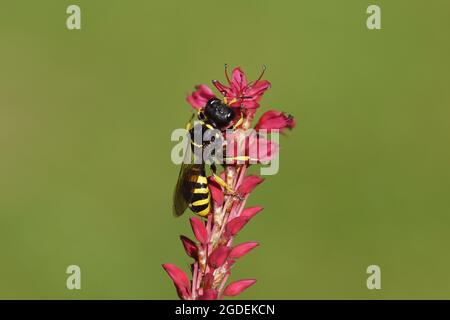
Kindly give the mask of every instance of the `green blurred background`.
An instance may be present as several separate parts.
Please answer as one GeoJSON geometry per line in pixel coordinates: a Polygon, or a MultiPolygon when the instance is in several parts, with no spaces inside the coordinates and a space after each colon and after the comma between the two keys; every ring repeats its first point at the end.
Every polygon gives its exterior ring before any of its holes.
{"type": "Polygon", "coordinates": [[[250,204],[266,207],[240,234],[238,241],[260,240],[261,246],[236,264],[231,279],[254,277],[260,281],[239,297],[248,299],[383,298],[450,298],[450,230],[450,120],[449,1],[392,1],[315,1],[234,0],[226,1],[74,1],[1,1],[0,15],[0,298],[78,298],[177,299],[172,283],[161,268],[161,263],[174,262],[187,270],[189,259],[185,256],[177,235],[191,235],[187,218],[174,219],[171,214],[172,191],[180,168],[170,162],[172,129],[184,126],[191,112],[184,98],[197,83],[207,83],[214,78],[223,79],[223,64],[240,65],[252,79],[258,75],[262,64],[269,66],[265,77],[274,84],[263,100],[261,111],[274,107],[296,115],[299,126],[282,139],[280,173],[269,177],[252,195],[250,204]],[[67,291],[65,268],[72,263],[82,267],[82,290],[67,291]],[[367,5],[379,4],[382,11],[382,31],[371,31],[366,28],[367,5]],[[79,4],[82,11],[82,31],[66,30],[67,5],[79,4]],[[382,267],[382,290],[366,289],[366,267],[374,263],[382,267]]]}

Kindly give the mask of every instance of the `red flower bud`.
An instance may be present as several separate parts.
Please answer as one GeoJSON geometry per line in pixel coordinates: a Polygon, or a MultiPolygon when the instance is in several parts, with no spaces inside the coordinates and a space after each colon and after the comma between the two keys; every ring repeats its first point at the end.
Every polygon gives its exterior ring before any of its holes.
{"type": "Polygon", "coordinates": [[[231,251],[229,255],[229,258],[235,259],[239,258],[243,256],[259,245],[259,243],[257,242],[245,242],[234,247],[231,251]]]}
{"type": "Polygon", "coordinates": [[[254,175],[249,175],[251,176],[246,176],[241,184],[238,189],[238,193],[242,195],[246,195],[251,192],[252,192],[255,187],[264,181],[264,179],[254,175]]]}
{"type": "Polygon", "coordinates": [[[264,209],[261,207],[256,206],[254,207],[250,207],[243,210],[240,216],[242,217],[246,217],[246,218],[250,219],[264,209]]]}
{"type": "Polygon", "coordinates": [[[190,223],[194,234],[198,241],[202,243],[203,244],[207,243],[207,232],[206,228],[204,224],[200,219],[196,217],[192,217],[190,220],[190,223]]]}
{"type": "Polygon", "coordinates": [[[226,236],[230,237],[236,235],[245,225],[249,220],[248,218],[244,217],[237,217],[228,222],[226,226],[225,227],[225,232],[226,236]]]}
{"type": "Polygon", "coordinates": [[[214,203],[219,207],[223,205],[224,199],[224,193],[220,185],[215,181],[213,177],[209,177],[208,181],[208,186],[210,190],[214,203]]]}
{"type": "Polygon", "coordinates": [[[163,264],[162,266],[168,274],[171,279],[172,279],[177,290],[178,295],[182,299],[188,299],[190,295],[190,282],[186,274],[180,269],[176,266],[172,264],[163,264]]]}
{"type": "Polygon", "coordinates": [[[248,279],[244,280],[241,280],[233,282],[228,285],[223,292],[224,297],[225,296],[236,296],[255,283],[257,281],[254,279],[248,279]]]}
{"type": "Polygon", "coordinates": [[[195,259],[197,258],[198,250],[197,245],[191,240],[185,236],[181,235],[180,238],[184,247],[185,251],[186,251],[187,255],[195,259]]]}
{"type": "Polygon", "coordinates": [[[210,267],[215,269],[221,267],[225,262],[230,252],[230,248],[225,246],[221,246],[219,247],[218,247],[213,251],[209,257],[208,262],[208,264],[210,267]]]}

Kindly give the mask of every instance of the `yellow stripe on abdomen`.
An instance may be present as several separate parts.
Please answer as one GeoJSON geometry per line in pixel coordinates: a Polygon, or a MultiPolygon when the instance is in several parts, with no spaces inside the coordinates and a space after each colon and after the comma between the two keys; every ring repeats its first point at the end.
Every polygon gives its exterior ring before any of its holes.
{"type": "Polygon", "coordinates": [[[205,194],[209,193],[209,189],[207,188],[198,188],[194,189],[193,193],[200,194],[205,194]]]}
{"type": "Polygon", "coordinates": [[[207,184],[208,182],[207,183],[207,178],[204,176],[199,176],[198,175],[197,180],[196,182],[202,184],[207,184]]]}
{"type": "Polygon", "coordinates": [[[198,215],[202,216],[206,216],[210,211],[210,206],[208,203],[208,206],[203,210],[197,213],[198,215]]]}
{"type": "Polygon", "coordinates": [[[204,199],[198,200],[192,203],[193,206],[199,206],[203,205],[208,204],[210,200],[209,197],[208,195],[208,197],[204,199]]]}

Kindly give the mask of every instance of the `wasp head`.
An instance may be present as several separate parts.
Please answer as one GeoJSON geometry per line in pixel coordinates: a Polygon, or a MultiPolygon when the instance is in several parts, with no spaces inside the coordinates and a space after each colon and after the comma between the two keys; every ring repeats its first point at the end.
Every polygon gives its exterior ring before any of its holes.
{"type": "Polygon", "coordinates": [[[208,101],[204,109],[204,114],[206,118],[215,128],[219,129],[223,129],[227,128],[235,117],[235,113],[232,108],[217,98],[213,98],[208,101]]]}

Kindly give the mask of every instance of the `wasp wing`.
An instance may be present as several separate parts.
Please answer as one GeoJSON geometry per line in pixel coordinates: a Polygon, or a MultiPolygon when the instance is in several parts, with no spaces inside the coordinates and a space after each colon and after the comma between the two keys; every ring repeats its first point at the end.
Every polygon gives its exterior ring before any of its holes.
{"type": "Polygon", "coordinates": [[[194,164],[193,149],[191,142],[191,133],[193,129],[192,121],[194,114],[190,118],[188,125],[185,127],[188,131],[187,138],[188,144],[186,147],[186,152],[184,160],[181,166],[180,171],[177,182],[174,192],[173,197],[173,215],[176,217],[181,216],[187,208],[191,202],[194,188],[198,177],[204,167],[204,164],[194,164]]]}
{"type": "Polygon", "coordinates": [[[189,164],[183,163],[181,167],[177,183],[175,189],[173,197],[173,215],[177,217],[182,215],[189,205],[191,201],[195,184],[200,173],[203,165],[201,164],[189,164]]]}

